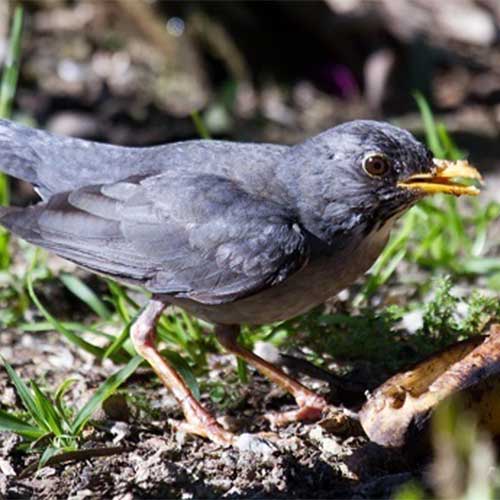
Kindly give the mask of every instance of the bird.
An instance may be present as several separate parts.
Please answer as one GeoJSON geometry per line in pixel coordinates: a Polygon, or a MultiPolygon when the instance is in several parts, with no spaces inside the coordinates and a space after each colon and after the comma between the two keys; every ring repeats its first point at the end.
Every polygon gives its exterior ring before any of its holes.
{"type": "Polygon", "coordinates": [[[409,132],[383,121],[357,120],[340,124],[294,145],[237,142],[201,139],[140,148],[123,147],[61,136],[0,119],[0,171],[31,183],[42,200],[28,207],[0,207],[0,224],[21,238],[93,272],[129,284],[139,285],[150,293],[150,298],[130,330],[132,343],[176,399],[186,417],[177,428],[225,446],[236,446],[238,435],[228,430],[197,400],[173,365],[159,353],[155,339],[155,325],[169,304],[214,324],[215,337],[226,350],[240,357],[294,397],[297,408],[274,415],[276,424],[318,420],[329,407],[326,399],[237,342],[241,325],[260,325],[293,318],[319,305],[352,283],[370,268],[384,247],[398,217],[425,196],[436,193],[459,195],[478,195],[480,189],[471,183],[481,179],[479,172],[465,160],[454,162],[434,158],[430,151],[409,132]]]}

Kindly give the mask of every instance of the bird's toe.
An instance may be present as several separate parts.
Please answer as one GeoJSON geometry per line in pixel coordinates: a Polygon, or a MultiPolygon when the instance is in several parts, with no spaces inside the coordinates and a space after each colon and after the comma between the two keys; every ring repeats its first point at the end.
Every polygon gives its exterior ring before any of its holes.
{"type": "Polygon", "coordinates": [[[312,405],[306,405],[302,406],[297,409],[283,412],[267,412],[264,416],[273,427],[281,427],[293,422],[301,422],[310,423],[329,418],[333,415],[345,414],[343,409],[324,403],[326,404],[312,405]]]}
{"type": "Polygon", "coordinates": [[[234,434],[224,429],[217,423],[203,424],[196,422],[180,421],[169,419],[169,423],[174,431],[189,435],[194,435],[206,438],[213,442],[222,446],[233,446],[238,437],[234,434]]]}

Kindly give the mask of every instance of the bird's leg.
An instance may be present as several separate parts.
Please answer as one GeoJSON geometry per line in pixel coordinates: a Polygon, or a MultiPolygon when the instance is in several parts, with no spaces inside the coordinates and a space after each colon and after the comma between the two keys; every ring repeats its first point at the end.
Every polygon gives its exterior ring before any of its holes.
{"type": "Polygon", "coordinates": [[[166,306],[162,301],[151,300],[132,326],[130,335],[136,350],[151,366],[165,386],[171,391],[175,398],[181,406],[187,422],[180,423],[177,427],[185,432],[200,435],[220,444],[227,445],[233,444],[235,436],[221,427],[214,418],[196,399],[185,382],[175,369],[163,358],[155,346],[156,326],[158,320],[166,306]]]}
{"type": "Polygon", "coordinates": [[[239,327],[231,325],[218,325],[215,330],[216,336],[218,340],[225,349],[251,364],[264,375],[294,397],[300,409],[282,413],[275,413],[266,415],[271,422],[277,425],[282,425],[294,421],[311,421],[318,420],[328,407],[326,400],[291,377],[277,367],[238,344],[237,339],[239,332],[239,327]]]}

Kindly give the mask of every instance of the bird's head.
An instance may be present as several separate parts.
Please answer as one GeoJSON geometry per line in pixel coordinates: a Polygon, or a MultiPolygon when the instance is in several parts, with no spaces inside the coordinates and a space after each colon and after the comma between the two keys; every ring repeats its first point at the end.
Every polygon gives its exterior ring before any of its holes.
{"type": "MultiPolygon", "coordinates": [[[[480,192],[475,186],[462,184],[459,179],[482,179],[477,170],[464,161],[452,162],[434,159],[430,151],[407,131],[386,123],[367,120],[357,120],[334,127],[290,149],[288,159],[295,175],[292,189],[301,218],[316,233],[329,239],[337,233],[349,231],[356,227],[368,232],[394,220],[421,198],[438,193],[457,195],[474,195],[480,192]]],[[[282,170],[278,169],[278,175],[282,175],[282,170]]]]}

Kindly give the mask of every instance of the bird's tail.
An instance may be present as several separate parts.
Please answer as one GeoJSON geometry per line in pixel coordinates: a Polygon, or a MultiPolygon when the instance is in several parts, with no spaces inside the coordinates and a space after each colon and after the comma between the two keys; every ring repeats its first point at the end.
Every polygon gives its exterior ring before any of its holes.
{"type": "Polygon", "coordinates": [[[0,222],[1,224],[2,217],[6,215],[11,209],[11,207],[0,206],[0,222]]]}
{"type": "Polygon", "coordinates": [[[0,225],[9,230],[13,231],[14,227],[16,223],[17,216],[20,215],[25,210],[20,207],[10,207],[0,206],[0,225]]]}
{"type": "Polygon", "coordinates": [[[36,168],[37,156],[34,150],[32,149],[31,144],[38,134],[37,130],[18,125],[8,120],[0,119],[0,171],[8,174],[16,178],[21,179],[36,185],[37,181],[36,168]]]}
{"type": "Polygon", "coordinates": [[[141,173],[141,169],[146,163],[157,164],[159,148],[131,148],[114,146],[70,137],[60,136],[14,123],[8,120],[0,119],[0,171],[33,184],[44,199],[56,193],[69,191],[88,184],[108,183],[141,173]]]}

